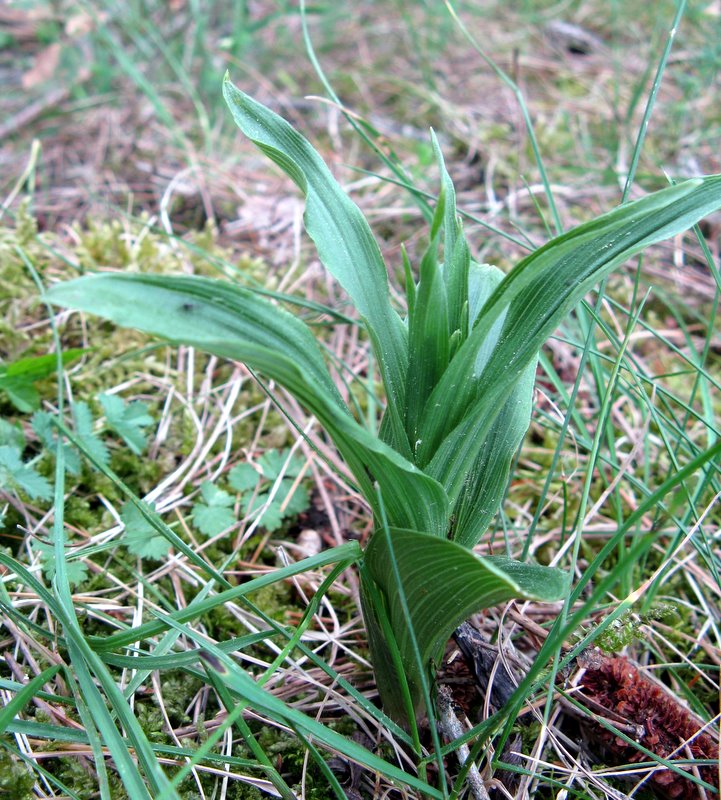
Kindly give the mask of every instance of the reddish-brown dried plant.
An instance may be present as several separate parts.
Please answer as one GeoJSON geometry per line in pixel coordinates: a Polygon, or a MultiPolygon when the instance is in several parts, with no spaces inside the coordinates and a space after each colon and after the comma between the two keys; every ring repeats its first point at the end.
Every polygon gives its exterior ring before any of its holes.
{"type": "MultiPolygon", "coordinates": [[[[663,759],[719,760],[719,744],[707,732],[701,732],[701,722],[663,687],[646,677],[624,657],[608,657],[595,650],[578,661],[585,671],[582,677],[582,691],[591,709],[600,707],[607,710],[610,721],[621,719],[624,724],[614,723],[616,727],[634,731],[636,742],[663,759]]],[[[663,768],[653,772],[646,781],[647,787],[673,800],[697,800],[704,795],[703,787],[669,769],[663,768]]],[[[607,748],[609,758],[616,763],[636,763],[650,760],[647,755],[596,722],[594,732],[607,748]]],[[[706,765],[679,766],[683,771],[688,771],[714,787],[719,785],[719,768],[706,765]]],[[[706,791],[706,797],[718,796],[706,791]]]]}

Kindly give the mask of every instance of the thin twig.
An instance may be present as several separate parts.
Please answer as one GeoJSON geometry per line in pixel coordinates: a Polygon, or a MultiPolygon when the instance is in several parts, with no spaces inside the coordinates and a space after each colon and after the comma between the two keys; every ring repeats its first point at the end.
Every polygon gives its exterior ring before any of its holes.
{"type": "MultiPolygon", "coordinates": [[[[465,732],[453,709],[452,695],[449,688],[443,685],[438,687],[438,702],[439,720],[442,732],[449,744],[461,737],[465,732]]],[[[479,771],[475,764],[471,764],[467,777],[468,785],[472,794],[476,800],[491,800],[479,771]]],[[[464,766],[470,754],[468,746],[462,743],[457,750],[460,765],[464,766]]]]}

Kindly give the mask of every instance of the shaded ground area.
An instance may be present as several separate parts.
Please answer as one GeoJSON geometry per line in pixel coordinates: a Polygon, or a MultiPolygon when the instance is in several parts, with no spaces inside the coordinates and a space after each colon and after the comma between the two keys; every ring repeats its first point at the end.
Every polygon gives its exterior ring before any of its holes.
{"type": "MultiPolygon", "coordinates": [[[[319,98],[324,92],[305,54],[299,14],[281,3],[243,3],[243,14],[219,2],[201,15],[192,3],[152,5],[65,7],[4,8],[0,20],[5,45],[0,66],[4,84],[1,162],[8,190],[26,167],[33,137],[40,141],[43,151],[33,175],[34,203],[41,227],[52,228],[83,217],[164,211],[175,226],[199,227],[209,218],[234,232],[245,205],[248,218],[255,219],[260,196],[279,203],[278,193],[251,169],[261,161],[233,130],[220,96],[220,79],[227,68],[237,85],[284,115],[323,147],[347,183],[355,178],[345,167],[380,169],[378,158],[354,136],[336,108],[319,98]]],[[[321,65],[344,105],[369,123],[380,148],[397,153],[410,177],[435,191],[428,127],[435,127],[457,180],[462,209],[503,225],[509,213],[528,226],[536,216],[524,180],[543,206],[538,173],[518,100],[462,36],[441,5],[397,7],[390,3],[367,3],[344,9],[343,4],[309,14],[310,33],[321,65]]],[[[612,204],[627,170],[660,48],[672,15],[672,5],[656,5],[652,11],[581,8],[567,18],[530,3],[514,12],[500,4],[458,9],[469,31],[521,89],[535,126],[541,152],[565,222],[582,217],[577,210],[612,204]]],[[[677,177],[719,171],[719,123],[714,96],[718,20],[712,6],[688,13],[680,30],[640,166],[639,181],[646,188],[658,188],[661,169],[677,177]]],[[[389,228],[402,228],[383,202],[404,203],[403,193],[357,178],[356,196],[386,211],[389,228]]]]}

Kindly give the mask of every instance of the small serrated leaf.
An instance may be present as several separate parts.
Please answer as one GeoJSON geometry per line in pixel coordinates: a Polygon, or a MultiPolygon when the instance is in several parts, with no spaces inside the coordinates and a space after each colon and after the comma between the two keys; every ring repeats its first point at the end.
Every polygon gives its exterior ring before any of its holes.
{"type": "Polygon", "coordinates": [[[194,525],[203,533],[208,536],[214,536],[233,525],[237,521],[232,508],[235,500],[229,493],[217,488],[209,481],[204,481],[200,488],[204,503],[196,503],[192,510],[192,517],[194,525]]]}
{"type": "Polygon", "coordinates": [[[208,536],[214,536],[233,525],[236,519],[231,509],[225,507],[213,506],[209,506],[202,504],[197,504],[193,507],[192,516],[194,525],[203,533],[208,536]]]}
{"type": "Polygon", "coordinates": [[[205,503],[210,506],[225,507],[232,506],[234,502],[233,497],[227,492],[219,488],[209,481],[204,481],[201,485],[200,490],[205,503]]]}
{"type": "Polygon", "coordinates": [[[55,430],[52,424],[52,419],[50,414],[42,411],[38,411],[31,417],[31,427],[43,445],[50,450],[54,450],[56,443],[55,430]]]}
{"type": "MultiPolygon", "coordinates": [[[[58,433],[52,422],[52,417],[48,412],[38,411],[31,417],[31,425],[34,431],[45,448],[55,455],[58,442],[58,433]]],[[[63,448],[65,468],[68,473],[77,476],[81,474],[81,463],[80,458],[76,450],[63,442],[63,448]]]]}
{"type": "Polygon", "coordinates": [[[84,402],[73,403],[73,413],[76,434],[90,454],[100,463],[104,465],[108,465],[110,457],[106,446],[97,436],[93,430],[93,418],[89,406],[84,402]]]}
{"type": "Polygon", "coordinates": [[[83,583],[88,577],[88,568],[86,564],[80,560],[74,559],[76,560],[68,560],[66,567],[66,573],[68,582],[72,588],[83,583]]]}
{"type": "Polygon", "coordinates": [[[0,445],[7,445],[17,448],[21,453],[26,445],[25,435],[20,425],[15,425],[5,420],[0,418],[0,445]]]}
{"type": "Polygon", "coordinates": [[[18,448],[8,445],[1,445],[0,450],[0,486],[15,489],[21,489],[32,499],[48,500],[52,498],[53,491],[50,483],[31,466],[22,461],[21,452],[18,448]]]}
{"type": "MultiPolygon", "coordinates": [[[[290,493],[294,485],[294,480],[284,479],[279,484],[273,496],[272,502],[263,510],[260,523],[267,531],[276,531],[285,519],[293,517],[307,509],[310,503],[310,498],[305,488],[301,486],[296,487],[291,496],[290,493]]],[[[271,495],[270,489],[255,496],[248,497],[243,504],[243,508],[246,514],[256,517],[268,502],[271,495]]]]}
{"type": "MultiPolygon", "coordinates": [[[[48,580],[52,580],[55,575],[55,554],[54,547],[50,544],[34,540],[32,546],[39,554],[42,568],[44,574],[48,580]]],[[[83,583],[88,578],[88,567],[84,562],[78,559],[66,559],[66,573],[68,582],[72,588],[83,583]]]]}
{"type": "Polygon", "coordinates": [[[285,476],[290,477],[297,477],[300,473],[304,464],[303,460],[295,456],[291,458],[285,469],[283,469],[291,451],[287,448],[282,450],[269,450],[261,457],[258,462],[264,477],[269,480],[274,481],[281,473],[285,476]]]}
{"type": "MultiPolygon", "coordinates": [[[[127,501],[121,508],[120,517],[125,526],[125,533],[124,540],[129,552],[143,558],[158,560],[163,559],[168,553],[170,549],[170,544],[166,538],[158,533],[133,502],[127,501]]],[[[150,510],[156,511],[153,503],[149,504],[150,510]]]]}
{"type": "Polygon", "coordinates": [[[306,489],[301,485],[297,486],[286,502],[286,500],[293,489],[294,481],[287,479],[283,479],[279,486],[274,501],[283,511],[283,518],[295,516],[305,511],[310,506],[310,498],[306,489]]]}
{"type": "Polygon", "coordinates": [[[247,463],[241,463],[232,468],[228,474],[228,482],[232,488],[241,493],[254,489],[258,484],[262,476],[257,472],[253,466],[247,463]]]}
{"type": "Polygon", "coordinates": [[[282,525],[283,517],[280,510],[280,506],[275,499],[265,509],[264,507],[268,501],[269,497],[269,493],[265,492],[254,497],[250,497],[244,505],[244,509],[246,514],[253,517],[253,519],[260,518],[259,524],[268,531],[272,532],[278,529],[282,525]]]}
{"type": "Polygon", "coordinates": [[[98,398],[104,410],[108,426],[121,437],[134,454],[140,455],[147,445],[147,435],[143,429],[155,422],[149,413],[147,404],[140,401],[133,401],[128,404],[121,398],[116,395],[101,394],[98,398]]]}

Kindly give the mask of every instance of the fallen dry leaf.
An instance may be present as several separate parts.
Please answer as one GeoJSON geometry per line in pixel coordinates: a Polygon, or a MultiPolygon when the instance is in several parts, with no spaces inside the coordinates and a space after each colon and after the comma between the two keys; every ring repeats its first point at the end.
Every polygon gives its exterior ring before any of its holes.
{"type": "Polygon", "coordinates": [[[29,89],[46,82],[51,79],[58,67],[62,46],[58,41],[47,46],[37,54],[33,67],[22,75],[22,88],[29,89]]]}
{"type": "Polygon", "coordinates": [[[85,12],[80,12],[69,17],[65,24],[65,33],[72,38],[84,35],[90,32],[95,28],[97,19],[102,22],[106,15],[96,18],[85,12]]]}

